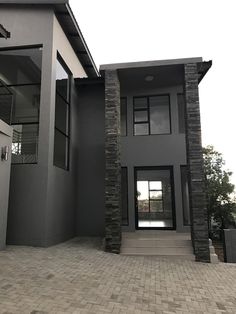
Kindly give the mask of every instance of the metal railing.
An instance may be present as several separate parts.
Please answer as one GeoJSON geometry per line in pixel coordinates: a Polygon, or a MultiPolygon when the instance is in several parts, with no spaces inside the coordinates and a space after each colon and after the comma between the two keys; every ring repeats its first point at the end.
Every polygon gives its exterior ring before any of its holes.
{"type": "Polygon", "coordinates": [[[209,237],[212,241],[215,251],[218,256],[219,260],[222,262],[227,262],[226,253],[226,248],[224,234],[224,230],[217,228],[211,228],[213,229],[209,229],[209,237]]]}
{"type": "Polygon", "coordinates": [[[36,163],[37,162],[38,150],[38,124],[22,124],[18,125],[13,125],[13,130],[12,153],[12,163],[15,164],[36,163]]]}

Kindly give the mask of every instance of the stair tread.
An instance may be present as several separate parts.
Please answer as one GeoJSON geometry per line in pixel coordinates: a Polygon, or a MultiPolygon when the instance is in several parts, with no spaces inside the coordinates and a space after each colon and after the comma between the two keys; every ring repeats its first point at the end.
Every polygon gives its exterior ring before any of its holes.
{"type": "Polygon", "coordinates": [[[135,232],[126,232],[122,233],[122,240],[121,253],[122,255],[139,256],[151,256],[173,258],[178,258],[190,260],[194,260],[195,258],[192,246],[191,237],[189,233],[177,233],[176,231],[148,230],[139,230],[135,232]]]}

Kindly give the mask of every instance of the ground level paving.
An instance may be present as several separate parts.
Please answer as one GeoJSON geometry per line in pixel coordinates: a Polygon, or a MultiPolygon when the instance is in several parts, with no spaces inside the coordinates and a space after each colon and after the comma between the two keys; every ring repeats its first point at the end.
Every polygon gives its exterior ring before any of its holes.
{"type": "Polygon", "coordinates": [[[17,246],[8,246],[6,250],[0,252],[0,313],[40,314],[53,313],[57,314],[64,313],[126,313],[143,314],[160,313],[164,314],[173,313],[236,313],[236,264],[207,264],[188,261],[163,259],[155,257],[137,257],[116,255],[103,252],[100,239],[76,238],[67,242],[48,248],[37,248],[17,246]]]}

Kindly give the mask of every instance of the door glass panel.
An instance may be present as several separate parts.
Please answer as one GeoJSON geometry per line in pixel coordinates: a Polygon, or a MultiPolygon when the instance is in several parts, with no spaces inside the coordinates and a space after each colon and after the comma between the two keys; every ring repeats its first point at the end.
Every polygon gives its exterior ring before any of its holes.
{"type": "Polygon", "coordinates": [[[162,198],[162,191],[150,191],[150,199],[153,200],[161,200],[162,198]]]}
{"type": "Polygon", "coordinates": [[[162,182],[160,181],[150,181],[150,190],[162,190],[162,182]]]}
{"type": "Polygon", "coordinates": [[[150,201],[150,212],[154,212],[158,213],[159,212],[163,212],[163,202],[161,201],[150,201]]]}
{"type": "Polygon", "coordinates": [[[173,219],[172,196],[171,178],[171,174],[170,169],[157,169],[144,170],[141,169],[136,171],[136,176],[137,180],[136,182],[137,194],[136,209],[138,224],[138,228],[167,228],[174,229],[173,219]]]}

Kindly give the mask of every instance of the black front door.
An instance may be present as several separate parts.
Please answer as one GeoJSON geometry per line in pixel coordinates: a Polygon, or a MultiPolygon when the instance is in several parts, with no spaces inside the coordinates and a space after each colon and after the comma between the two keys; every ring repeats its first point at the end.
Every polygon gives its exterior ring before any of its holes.
{"type": "Polygon", "coordinates": [[[136,213],[136,229],[175,229],[175,215],[173,191],[173,172],[172,167],[146,167],[142,168],[135,168],[135,183],[136,191],[135,195],[136,213]]]}

